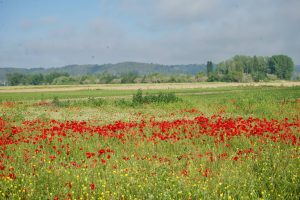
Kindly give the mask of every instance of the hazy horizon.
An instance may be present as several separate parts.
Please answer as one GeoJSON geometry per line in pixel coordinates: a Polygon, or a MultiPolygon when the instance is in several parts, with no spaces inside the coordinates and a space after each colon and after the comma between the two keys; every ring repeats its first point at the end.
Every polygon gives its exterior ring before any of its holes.
{"type": "Polygon", "coordinates": [[[57,1],[45,0],[41,1],[29,0],[25,1],[17,0],[0,0],[0,67],[37,68],[61,67],[66,65],[79,64],[97,64],[118,63],[127,61],[170,65],[183,64],[203,64],[210,60],[216,63],[229,58],[237,54],[253,56],[269,56],[279,54],[285,54],[291,57],[295,64],[300,64],[300,25],[300,1],[296,0],[256,0],[250,1],[230,0],[226,1],[216,0],[207,1],[201,0],[162,0],[158,1],[142,0],[73,0],[57,1]]]}

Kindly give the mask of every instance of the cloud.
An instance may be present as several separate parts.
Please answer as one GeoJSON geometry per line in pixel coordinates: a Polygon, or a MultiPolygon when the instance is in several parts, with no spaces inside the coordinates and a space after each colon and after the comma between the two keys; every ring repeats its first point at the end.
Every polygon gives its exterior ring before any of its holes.
{"type": "MultiPolygon", "coordinates": [[[[299,53],[300,49],[300,15],[297,11],[300,7],[300,0],[288,0],[284,1],[276,0],[255,0],[251,1],[231,0],[226,1],[216,0],[209,1],[199,0],[163,0],[159,1],[125,0],[119,2],[118,6],[113,8],[115,12],[106,11],[109,15],[100,16],[83,23],[61,24],[53,27],[44,35],[32,38],[28,37],[14,43],[5,43],[4,48],[0,48],[0,65],[33,66],[58,66],[75,63],[81,64],[88,63],[103,63],[129,61],[138,61],[170,64],[191,63],[205,63],[208,59],[217,62],[231,57],[236,54],[257,55],[269,56],[275,54],[286,54],[292,57],[296,63],[300,63],[299,53]],[[21,42],[21,46],[16,45],[21,42]]],[[[42,18],[29,23],[29,28],[33,28],[39,24],[55,24],[57,19],[50,19],[42,18]]],[[[103,1],[102,6],[108,5],[110,1],[103,1]]]]}
{"type": "Polygon", "coordinates": [[[160,0],[154,7],[157,13],[158,13],[158,17],[175,24],[179,22],[183,23],[184,22],[188,23],[201,20],[201,18],[205,17],[208,15],[213,13],[214,9],[217,4],[216,0],[212,0],[208,1],[204,0],[192,0],[188,1],[182,0],[160,0]]]}

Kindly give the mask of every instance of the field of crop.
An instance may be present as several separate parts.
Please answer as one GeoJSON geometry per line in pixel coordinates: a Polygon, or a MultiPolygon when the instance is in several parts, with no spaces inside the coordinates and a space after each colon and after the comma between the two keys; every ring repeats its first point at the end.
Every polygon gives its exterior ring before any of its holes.
{"type": "Polygon", "coordinates": [[[169,87],[170,89],[137,85],[133,88],[100,88],[73,90],[48,90],[40,91],[35,88],[17,88],[1,89],[0,99],[0,199],[300,199],[300,87],[268,86],[246,86],[198,87],[169,87]]]}

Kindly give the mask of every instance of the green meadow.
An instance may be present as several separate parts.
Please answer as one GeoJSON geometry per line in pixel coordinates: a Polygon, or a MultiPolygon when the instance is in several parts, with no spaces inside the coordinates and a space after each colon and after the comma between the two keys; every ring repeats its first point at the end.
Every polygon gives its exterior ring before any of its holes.
{"type": "Polygon", "coordinates": [[[19,92],[0,92],[0,199],[299,199],[300,189],[300,123],[299,119],[300,103],[300,87],[246,86],[189,89],[113,90],[104,89],[98,90],[19,92]]]}

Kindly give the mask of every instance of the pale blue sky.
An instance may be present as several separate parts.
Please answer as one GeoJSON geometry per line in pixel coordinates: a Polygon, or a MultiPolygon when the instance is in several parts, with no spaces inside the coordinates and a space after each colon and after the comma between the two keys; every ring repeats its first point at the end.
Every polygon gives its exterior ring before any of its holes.
{"type": "Polygon", "coordinates": [[[300,13],[300,0],[294,0],[202,0],[0,0],[0,67],[57,67],[69,64],[92,64],[115,63],[125,61],[133,61],[172,64],[205,63],[208,59],[217,62],[239,54],[269,56],[275,54],[286,54],[292,57],[295,63],[300,63],[300,13]]]}

